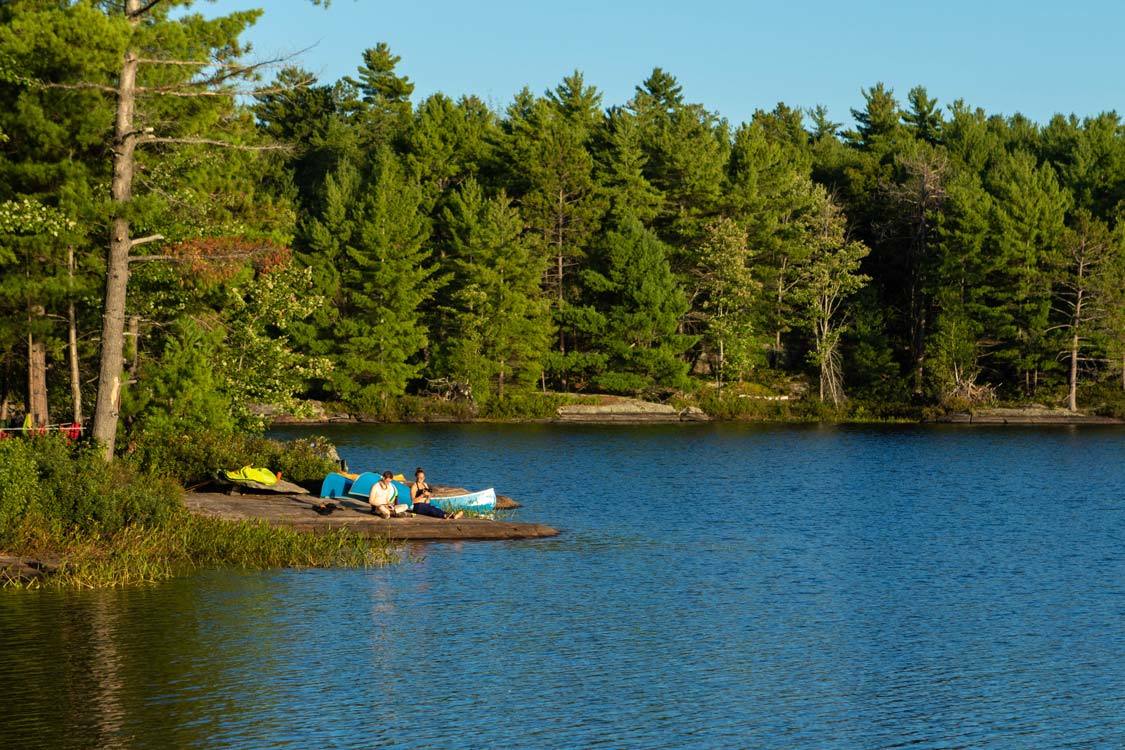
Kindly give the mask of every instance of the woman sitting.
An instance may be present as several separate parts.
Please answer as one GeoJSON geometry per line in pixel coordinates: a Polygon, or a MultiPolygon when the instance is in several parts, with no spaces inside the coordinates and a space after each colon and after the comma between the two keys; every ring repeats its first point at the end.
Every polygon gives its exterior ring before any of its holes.
{"type": "Polygon", "coordinates": [[[425,479],[425,473],[422,467],[417,467],[415,474],[415,480],[411,488],[411,499],[413,503],[412,513],[445,519],[458,519],[464,516],[464,510],[451,514],[437,507],[430,502],[433,496],[432,490],[425,479]]]}

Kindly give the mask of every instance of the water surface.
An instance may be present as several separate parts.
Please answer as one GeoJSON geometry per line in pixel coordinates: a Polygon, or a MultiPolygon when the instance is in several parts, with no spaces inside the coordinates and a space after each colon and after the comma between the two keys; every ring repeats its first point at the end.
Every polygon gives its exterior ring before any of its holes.
{"type": "Polygon", "coordinates": [[[368,748],[583,748],[1093,748],[1125,746],[1125,434],[1123,430],[677,426],[656,428],[454,425],[334,428],[329,432],[353,467],[409,472],[420,462],[434,481],[497,489],[525,503],[517,517],[560,526],[562,537],[528,542],[443,544],[417,548],[405,565],[377,570],[210,572],[156,586],[117,591],[0,593],[0,677],[9,694],[0,721],[0,747],[368,748]]]}

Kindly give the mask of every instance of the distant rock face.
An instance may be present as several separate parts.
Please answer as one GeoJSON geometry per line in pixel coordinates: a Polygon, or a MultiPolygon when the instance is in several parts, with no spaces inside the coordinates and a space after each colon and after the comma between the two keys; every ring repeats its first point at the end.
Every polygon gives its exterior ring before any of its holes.
{"type": "Polygon", "coordinates": [[[670,405],[625,398],[611,398],[597,404],[576,404],[560,406],[556,411],[558,421],[567,422],[607,423],[612,422],[654,422],[707,421],[711,419],[701,410],[694,406],[681,411],[670,405]]]}

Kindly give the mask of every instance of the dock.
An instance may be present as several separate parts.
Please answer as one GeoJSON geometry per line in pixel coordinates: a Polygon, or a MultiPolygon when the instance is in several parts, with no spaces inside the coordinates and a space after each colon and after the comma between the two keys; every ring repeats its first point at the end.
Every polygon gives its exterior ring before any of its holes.
{"type": "Polygon", "coordinates": [[[371,514],[367,503],[353,498],[333,500],[339,508],[326,516],[314,510],[321,501],[316,495],[304,494],[254,493],[230,494],[219,491],[193,491],[185,494],[184,501],[189,511],[198,515],[234,520],[263,521],[271,525],[312,532],[320,532],[346,528],[360,535],[402,541],[512,540],[552,537],[559,533],[555,528],[540,524],[473,518],[446,520],[422,516],[385,519],[371,514]]]}

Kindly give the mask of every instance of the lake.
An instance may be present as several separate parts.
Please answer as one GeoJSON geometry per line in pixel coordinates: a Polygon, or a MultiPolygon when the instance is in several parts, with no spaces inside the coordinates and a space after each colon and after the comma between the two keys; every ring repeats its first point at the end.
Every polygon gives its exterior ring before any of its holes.
{"type": "Polygon", "coordinates": [[[434,425],[324,428],[353,468],[410,472],[421,463],[432,482],[495,488],[525,503],[515,516],[562,528],[556,539],[522,542],[441,544],[411,548],[405,564],[382,569],[209,572],[151,587],[92,592],[0,592],[0,678],[7,693],[0,726],[2,748],[375,748],[1094,748],[1125,747],[1125,430],[1084,428],[869,427],[434,425]]]}

